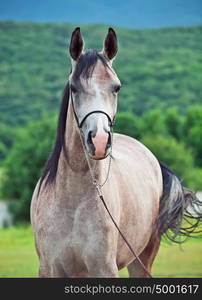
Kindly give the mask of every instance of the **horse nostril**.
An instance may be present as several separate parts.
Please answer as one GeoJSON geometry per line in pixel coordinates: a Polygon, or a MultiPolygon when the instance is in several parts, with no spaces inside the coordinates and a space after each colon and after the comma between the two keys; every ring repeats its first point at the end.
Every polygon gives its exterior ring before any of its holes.
{"type": "Polygon", "coordinates": [[[109,138],[108,136],[107,147],[105,148],[109,148],[111,145],[111,134],[112,133],[108,132],[109,138]]]}
{"type": "Polygon", "coordinates": [[[92,154],[93,156],[95,153],[95,147],[93,143],[92,138],[94,137],[93,132],[94,131],[89,131],[87,138],[87,143],[89,147],[92,154]]]}
{"type": "Polygon", "coordinates": [[[95,130],[90,130],[87,135],[87,141],[89,153],[94,156],[98,158],[102,158],[106,155],[106,151],[111,147],[111,134],[110,132],[105,130],[106,131],[99,132],[95,130]]]}
{"type": "Polygon", "coordinates": [[[87,141],[89,144],[93,144],[92,138],[93,136],[93,132],[91,131],[89,131],[87,139],[87,141]]]}

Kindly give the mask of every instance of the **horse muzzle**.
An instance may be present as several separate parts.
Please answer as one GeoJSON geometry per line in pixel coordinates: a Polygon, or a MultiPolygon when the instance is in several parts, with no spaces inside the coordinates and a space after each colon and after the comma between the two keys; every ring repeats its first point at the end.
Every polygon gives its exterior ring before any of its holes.
{"type": "Polygon", "coordinates": [[[109,153],[109,152],[111,145],[111,133],[108,131],[106,131],[102,130],[104,131],[99,131],[96,133],[95,134],[92,130],[88,133],[87,146],[90,157],[96,160],[104,159],[109,153]]]}
{"type": "Polygon", "coordinates": [[[112,136],[111,129],[113,126],[114,119],[113,117],[113,121],[106,112],[102,111],[98,110],[100,111],[92,111],[85,115],[81,122],[80,123],[77,117],[75,113],[75,115],[79,129],[81,129],[84,143],[87,151],[90,157],[96,160],[98,160],[106,158],[109,154],[112,142],[112,136]]]}

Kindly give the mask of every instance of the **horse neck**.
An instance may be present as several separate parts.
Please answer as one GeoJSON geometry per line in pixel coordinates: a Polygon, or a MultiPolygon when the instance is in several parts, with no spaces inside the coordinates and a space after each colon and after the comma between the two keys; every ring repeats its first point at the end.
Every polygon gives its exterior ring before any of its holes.
{"type": "Polygon", "coordinates": [[[69,107],[67,117],[66,127],[65,134],[65,148],[67,153],[67,157],[68,163],[71,168],[71,169],[75,169],[75,171],[79,171],[80,168],[86,170],[88,166],[85,157],[84,151],[79,133],[79,128],[78,130],[77,125],[73,111],[72,104],[70,100],[69,102],[69,107]]]}
{"type": "MultiPolygon", "coordinates": [[[[63,150],[60,161],[60,170],[67,179],[69,174],[74,175],[78,177],[79,176],[81,177],[85,175],[89,175],[90,178],[90,173],[87,161],[85,156],[84,149],[82,144],[81,139],[75,118],[73,110],[71,101],[69,101],[69,107],[67,115],[66,127],[65,134],[65,142],[66,156],[63,150]]],[[[99,177],[99,162],[96,162],[92,160],[90,160],[91,165],[93,169],[95,169],[95,174],[95,175],[99,177]],[[96,168],[95,168],[95,164],[96,164],[96,168]]]]}

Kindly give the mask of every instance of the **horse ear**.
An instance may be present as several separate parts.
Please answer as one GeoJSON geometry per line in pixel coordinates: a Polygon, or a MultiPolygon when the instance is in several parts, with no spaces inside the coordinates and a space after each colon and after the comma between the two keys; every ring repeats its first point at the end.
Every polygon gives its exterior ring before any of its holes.
{"type": "Polygon", "coordinates": [[[104,41],[104,43],[103,54],[110,60],[112,60],[116,55],[118,51],[118,44],[116,34],[113,28],[109,28],[108,31],[108,33],[104,41]]]}
{"type": "Polygon", "coordinates": [[[78,26],[73,32],[71,38],[71,40],[69,50],[70,54],[72,58],[72,59],[76,61],[80,56],[83,50],[84,45],[84,41],[80,31],[80,29],[78,26]]]}

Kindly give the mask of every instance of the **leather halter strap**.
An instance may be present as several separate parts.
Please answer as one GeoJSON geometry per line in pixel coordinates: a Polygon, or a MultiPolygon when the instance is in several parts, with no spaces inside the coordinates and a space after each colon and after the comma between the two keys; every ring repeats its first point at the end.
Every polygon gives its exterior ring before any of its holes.
{"type": "Polygon", "coordinates": [[[79,122],[76,123],[78,123],[78,127],[81,128],[82,128],[82,126],[85,120],[92,114],[97,113],[101,113],[107,116],[109,123],[110,127],[113,127],[114,123],[114,117],[112,121],[111,119],[107,113],[103,111],[99,110],[96,110],[92,111],[87,114],[86,115],[79,124],[79,122]]]}
{"type": "Polygon", "coordinates": [[[90,112],[85,115],[81,121],[80,123],[79,120],[75,110],[72,94],[71,90],[70,89],[71,99],[73,110],[77,124],[79,128],[82,128],[84,121],[92,114],[97,113],[101,113],[105,115],[108,119],[110,127],[112,128],[115,122],[115,115],[112,120],[111,117],[105,112],[101,110],[95,110],[90,112]]]}

